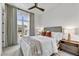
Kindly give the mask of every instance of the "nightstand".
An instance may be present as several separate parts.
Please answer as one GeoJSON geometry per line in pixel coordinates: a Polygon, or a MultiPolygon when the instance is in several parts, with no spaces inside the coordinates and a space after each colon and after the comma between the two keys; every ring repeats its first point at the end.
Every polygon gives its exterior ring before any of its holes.
{"type": "Polygon", "coordinates": [[[75,41],[62,39],[61,41],[60,39],[60,43],[58,44],[60,44],[59,49],[62,50],[66,51],[75,55],[79,55],[79,42],[75,41]]]}

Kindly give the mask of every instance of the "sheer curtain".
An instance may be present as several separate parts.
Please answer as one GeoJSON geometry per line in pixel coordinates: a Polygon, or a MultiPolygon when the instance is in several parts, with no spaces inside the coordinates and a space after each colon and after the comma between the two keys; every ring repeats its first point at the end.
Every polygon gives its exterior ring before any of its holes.
{"type": "Polygon", "coordinates": [[[7,33],[6,31],[7,35],[7,39],[5,39],[5,45],[8,46],[14,45],[17,44],[17,9],[11,6],[7,5],[6,6],[6,10],[7,8],[6,12],[7,16],[6,14],[7,22],[7,33]]]}

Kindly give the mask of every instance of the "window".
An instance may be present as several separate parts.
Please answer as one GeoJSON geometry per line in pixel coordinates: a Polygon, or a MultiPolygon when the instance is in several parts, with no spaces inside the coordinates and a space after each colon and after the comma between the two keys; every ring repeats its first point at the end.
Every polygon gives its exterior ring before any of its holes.
{"type": "Polygon", "coordinates": [[[26,12],[19,10],[17,10],[17,33],[18,37],[29,36],[29,32],[30,28],[29,30],[30,25],[29,22],[30,24],[29,16],[30,15],[26,12]]]}

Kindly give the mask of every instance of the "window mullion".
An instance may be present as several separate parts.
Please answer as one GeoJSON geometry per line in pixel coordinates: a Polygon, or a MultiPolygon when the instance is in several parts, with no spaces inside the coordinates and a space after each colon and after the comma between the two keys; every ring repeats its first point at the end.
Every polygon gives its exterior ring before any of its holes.
{"type": "Polygon", "coordinates": [[[24,19],[22,15],[22,38],[24,35],[24,19]]]}

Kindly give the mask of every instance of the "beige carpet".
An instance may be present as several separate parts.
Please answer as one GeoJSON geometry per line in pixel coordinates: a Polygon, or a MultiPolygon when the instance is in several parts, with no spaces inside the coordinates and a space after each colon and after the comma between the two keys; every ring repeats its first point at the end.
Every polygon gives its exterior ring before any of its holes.
{"type": "Polygon", "coordinates": [[[53,56],[76,56],[74,55],[64,51],[60,51],[59,49],[59,52],[53,56]]]}

